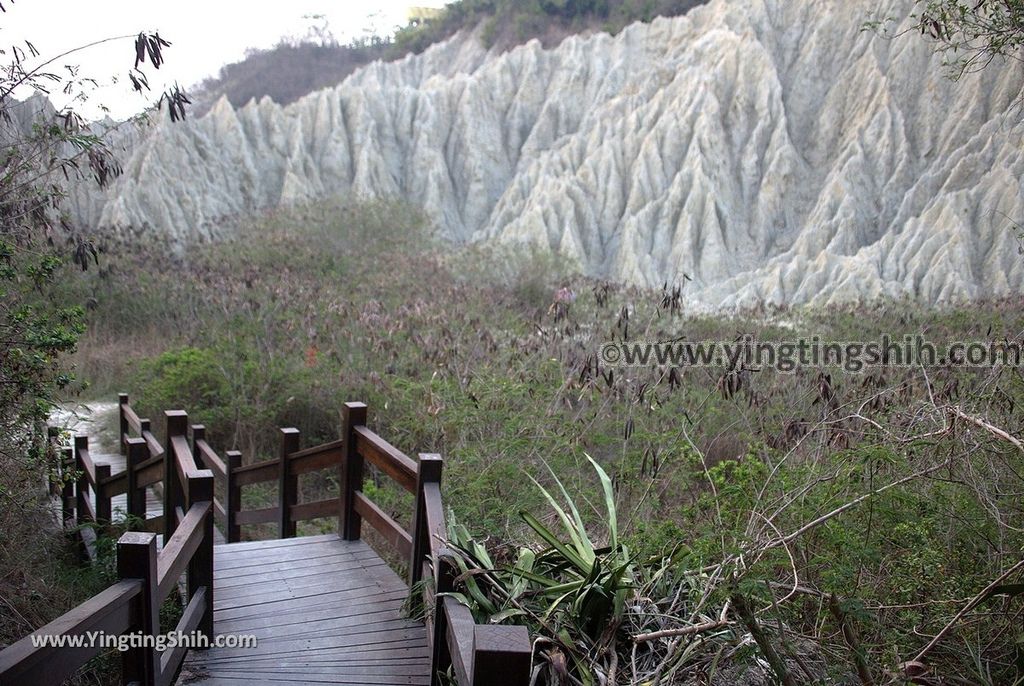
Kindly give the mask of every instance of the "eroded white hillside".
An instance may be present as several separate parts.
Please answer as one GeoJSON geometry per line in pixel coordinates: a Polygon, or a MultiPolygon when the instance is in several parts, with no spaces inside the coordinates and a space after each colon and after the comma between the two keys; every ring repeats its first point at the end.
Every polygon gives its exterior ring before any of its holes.
{"type": "MultiPolygon", "coordinates": [[[[546,51],[535,42],[503,55],[489,55],[472,37],[462,36],[402,62],[365,67],[340,85],[283,108],[266,101],[234,111],[224,100],[204,118],[181,125],[164,122],[133,146],[124,177],[102,198],[77,191],[78,210],[84,220],[119,227],[146,225],[184,239],[204,235],[219,217],[338,193],[405,197],[427,209],[443,234],[460,241],[489,239],[538,242],[576,258],[590,273],[651,286],[689,276],[688,294],[709,306],[765,301],[798,303],[909,295],[927,302],[996,296],[1024,291],[1024,270],[1011,220],[1024,217],[1021,96],[1024,68],[999,64],[954,83],[944,77],[940,58],[915,34],[891,41],[861,29],[881,4],[873,0],[715,0],[685,17],[633,25],[617,36],[573,37],[546,51]]],[[[890,16],[907,16],[909,1],[882,3],[890,16]]]]}

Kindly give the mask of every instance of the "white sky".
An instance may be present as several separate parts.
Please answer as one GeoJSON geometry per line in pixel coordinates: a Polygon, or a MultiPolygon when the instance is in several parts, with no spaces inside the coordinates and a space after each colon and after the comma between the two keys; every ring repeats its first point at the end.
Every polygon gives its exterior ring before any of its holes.
{"type": "MultiPolygon", "coordinates": [[[[129,38],[75,53],[52,64],[49,71],[64,71],[64,64],[80,65],[79,75],[96,79],[104,88],[90,96],[89,106],[79,110],[87,116],[98,116],[100,102],[110,108],[111,116],[122,118],[138,112],[168,85],[177,82],[186,88],[217,72],[222,65],[242,59],[247,48],[271,48],[282,37],[303,35],[317,22],[303,16],[325,14],[330,31],[342,42],[368,34],[388,35],[397,26],[405,23],[409,6],[442,7],[445,0],[378,0],[374,2],[315,0],[250,1],[228,0],[97,0],[0,0],[7,13],[0,13],[0,44],[8,53],[0,58],[5,62],[10,58],[10,46],[30,40],[46,60],[74,47],[116,36],[156,30],[173,45],[164,51],[166,62],[157,72],[147,61],[145,70],[153,92],[148,98],[134,93],[126,76],[134,61],[134,42],[129,38]],[[115,75],[121,83],[111,85],[115,75]]],[[[57,93],[51,97],[59,107],[70,99],[57,93]]]]}

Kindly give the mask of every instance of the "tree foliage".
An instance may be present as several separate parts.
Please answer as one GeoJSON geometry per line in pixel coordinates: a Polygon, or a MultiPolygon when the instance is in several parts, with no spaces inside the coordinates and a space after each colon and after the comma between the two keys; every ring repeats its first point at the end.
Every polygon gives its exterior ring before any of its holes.
{"type": "MultiPolygon", "coordinates": [[[[61,356],[73,351],[84,327],[81,307],[65,305],[51,296],[51,287],[70,261],[84,271],[100,257],[86,230],[74,225],[64,207],[68,180],[90,178],[101,187],[110,183],[123,171],[104,138],[113,127],[88,124],[77,112],[94,80],[80,75],[77,67],[63,62],[79,51],[115,38],[68,50],[46,60],[30,41],[0,51],[0,129],[3,148],[0,154],[0,436],[0,455],[8,466],[16,465],[38,474],[37,464],[24,461],[54,403],[73,380],[62,365],[61,356]],[[71,104],[57,110],[45,96],[57,92],[68,98],[71,104]],[[32,89],[37,95],[21,101],[15,95],[32,89]]],[[[166,42],[158,33],[119,37],[134,41],[129,81],[137,92],[150,90],[144,66],[161,67],[166,42]]],[[[182,118],[188,98],[178,87],[161,95],[160,105],[166,103],[172,119],[182,118]]]]}
{"type": "MultiPolygon", "coordinates": [[[[66,62],[87,45],[62,52],[51,58],[43,57],[32,42],[0,48],[0,318],[0,529],[4,545],[0,545],[0,614],[0,645],[12,642],[64,612],[95,589],[80,573],[61,564],[65,560],[63,539],[52,534],[54,509],[42,487],[47,477],[56,482],[55,457],[48,447],[44,427],[57,402],[67,399],[75,382],[66,362],[86,328],[83,308],[59,293],[75,275],[98,264],[101,256],[85,227],[76,226],[66,211],[67,182],[90,179],[102,187],[112,182],[122,171],[105,136],[124,124],[90,124],[78,113],[96,82],[66,62]],[[56,110],[47,96],[54,93],[71,104],[56,110]],[[24,93],[35,91],[35,95],[22,100],[24,93]]],[[[155,33],[121,37],[134,51],[125,54],[130,86],[143,94],[150,90],[146,70],[160,67],[168,42],[155,33]]],[[[173,120],[183,116],[188,97],[177,87],[161,95],[160,105],[166,105],[173,120]]],[[[64,470],[60,478],[73,478],[73,473],[64,470]]]]}
{"type": "Polygon", "coordinates": [[[918,0],[913,16],[913,28],[937,43],[947,55],[951,72],[954,78],[985,67],[996,58],[1019,59],[1021,49],[1024,44],[1024,0],[918,0]]]}

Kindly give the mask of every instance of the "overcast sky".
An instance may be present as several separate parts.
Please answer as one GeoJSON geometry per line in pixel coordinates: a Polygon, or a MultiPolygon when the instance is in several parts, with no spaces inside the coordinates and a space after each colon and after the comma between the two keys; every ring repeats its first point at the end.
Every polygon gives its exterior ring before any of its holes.
{"type": "MultiPolygon", "coordinates": [[[[244,58],[245,49],[270,47],[286,36],[303,36],[316,22],[309,15],[325,15],[330,29],[341,42],[367,34],[386,35],[405,22],[409,6],[444,6],[444,0],[354,2],[345,0],[285,0],[281,2],[225,0],[178,0],[158,2],[151,0],[13,0],[0,0],[7,13],[0,14],[0,43],[5,49],[29,39],[41,53],[41,59],[48,59],[77,46],[116,36],[156,30],[173,44],[165,53],[166,64],[158,71],[147,69],[153,93],[158,95],[166,84],[179,83],[186,88],[217,72],[222,65],[244,58]]],[[[49,69],[63,70],[63,64],[81,65],[80,75],[94,78],[105,87],[92,96],[88,116],[95,116],[102,101],[116,118],[132,115],[144,107],[148,100],[132,92],[126,76],[133,63],[133,43],[129,38],[79,52],[55,62],[49,69]],[[122,81],[118,86],[109,85],[115,75],[122,81]]],[[[52,97],[59,106],[68,100],[56,95],[52,97]]]]}

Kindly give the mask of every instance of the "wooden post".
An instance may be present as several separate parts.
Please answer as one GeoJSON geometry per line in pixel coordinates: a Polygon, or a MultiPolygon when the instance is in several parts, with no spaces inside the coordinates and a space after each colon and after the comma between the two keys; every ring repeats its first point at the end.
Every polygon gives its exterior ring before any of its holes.
{"type": "Polygon", "coordinates": [[[440,483],[443,465],[443,461],[440,455],[420,453],[412,526],[412,549],[409,574],[409,583],[410,589],[422,579],[423,562],[428,556],[431,548],[430,533],[427,527],[425,503],[423,489],[425,483],[440,483]]]}
{"type": "MultiPolygon", "coordinates": [[[[156,534],[144,532],[126,532],[119,540],[117,546],[117,570],[120,579],[141,579],[143,586],[141,596],[133,606],[132,619],[132,630],[148,636],[155,636],[160,632],[159,619],[157,556],[156,534]]],[[[122,654],[122,684],[138,683],[144,686],[155,686],[159,673],[159,653],[152,647],[136,647],[122,654]]]]}
{"type": "Polygon", "coordinates": [[[148,459],[148,452],[145,439],[140,438],[128,438],[125,444],[127,451],[126,467],[127,481],[127,507],[129,517],[145,520],[147,515],[146,508],[146,493],[144,488],[140,489],[138,485],[137,466],[148,459]]]}
{"type": "Polygon", "coordinates": [[[198,448],[198,441],[205,441],[205,426],[200,424],[192,424],[191,429],[192,438],[191,445],[192,453],[198,469],[208,469],[210,465],[206,465],[198,448]]]}
{"type": "Polygon", "coordinates": [[[298,485],[298,477],[292,473],[290,461],[287,457],[292,453],[297,452],[299,448],[300,434],[299,430],[294,428],[282,428],[281,433],[281,443],[279,463],[279,538],[294,538],[296,534],[296,524],[291,517],[291,507],[297,503],[298,485]]]}
{"type": "Polygon", "coordinates": [[[355,493],[362,490],[363,472],[363,459],[356,449],[356,435],[355,430],[357,426],[365,426],[367,419],[367,406],[360,402],[347,402],[342,409],[343,428],[343,457],[339,469],[340,499],[339,535],[345,540],[359,540],[361,532],[361,518],[354,508],[355,493]]]}
{"type": "Polygon", "coordinates": [[[127,452],[127,447],[125,443],[125,437],[129,432],[129,428],[126,416],[125,417],[124,407],[129,404],[129,396],[123,392],[118,395],[119,417],[119,431],[118,442],[121,454],[126,456],[127,452]]]}
{"type": "Polygon", "coordinates": [[[75,464],[73,449],[70,446],[62,449],[61,469],[62,487],[61,491],[62,513],[62,522],[65,527],[72,521],[75,515],[75,495],[74,490],[75,484],[72,478],[75,464]]]}
{"type": "Polygon", "coordinates": [[[85,465],[80,453],[83,450],[88,451],[88,437],[83,435],[74,436],[75,464],[78,474],[76,482],[76,525],[80,526],[90,520],[89,514],[90,510],[87,506],[87,501],[90,496],[89,491],[90,486],[85,465]]]}
{"type": "Polygon", "coordinates": [[[237,514],[241,508],[241,488],[238,484],[234,472],[242,466],[242,454],[238,451],[226,451],[226,458],[227,482],[225,492],[225,508],[227,519],[225,535],[228,543],[240,541],[240,526],[237,521],[237,514]]]}
{"type": "Polygon", "coordinates": [[[112,517],[111,498],[107,492],[108,486],[103,482],[111,477],[111,468],[109,464],[94,464],[96,477],[96,484],[94,489],[96,505],[96,520],[106,525],[111,523],[112,517]]]}
{"type": "Polygon", "coordinates": [[[200,470],[188,474],[189,509],[198,504],[204,504],[208,506],[203,522],[203,537],[188,566],[187,579],[188,596],[190,601],[201,586],[206,588],[206,607],[197,630],[212,640],[213,634],[213,606],[214,590],[213,567],[214,563],[213,544],[214,512],[213,508],[214,490],[214,479],[213,472],[209,470],[200,470]]]}
{"type": "Polygon", "coordinates": [[[532,647],[527,627],[521,626],[495,625],[476,625],[474,629],[473,672],[471,683],[475,686],[504,686],[525,685],[530,683],[532,647]]]}
{"type": "Polygon", "coordinates": [[[163,482],[164,498],[164,542],[169,541],[177,527],[176,508],[184,506],[183,486],[178,478],[177,465],[172,442],[173,437],[186,435],[188,423],[187,413],[179,410],[165,411],[166,427],[166,439],[164,445],[164,478],[163,482]]]}

